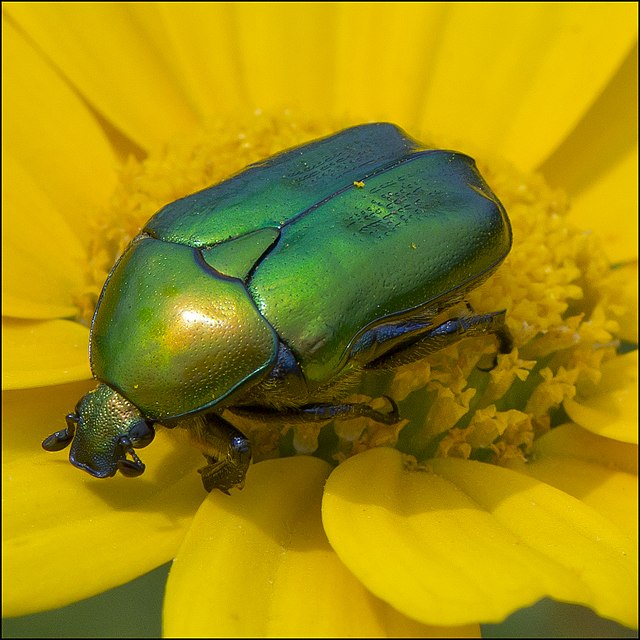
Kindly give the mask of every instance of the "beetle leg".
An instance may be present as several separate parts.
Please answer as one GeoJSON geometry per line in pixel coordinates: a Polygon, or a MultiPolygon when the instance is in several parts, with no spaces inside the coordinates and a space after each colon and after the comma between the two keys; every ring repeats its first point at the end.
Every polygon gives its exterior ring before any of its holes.
{"type": "Polygon", "coordinates": [[[365,360],[367,368],[391,368],[419,360],[466,337],[495,334],[498,340],[498,353],[508,353],[513,347],[512,337],[505,323],[506,311],[502,311],[450,319],[437,326],[429,328],[425,322],[402,322],[395,325],[384,325],[373,329],[360,338],[352,351],[352,356],[357,360],[365,360]],[[386,344],[392,345],[385,352],[386,344]],[[366,361],[368,356],[374,357],[366,361]]]}
{"type": "Polygon", "coordinates": [[[300,409],[300,413],[290,412],[285,412],[283,419],[285,422],[290,417],[297,417],[297,422],[312,421],[321,421],[337,419],[350,419],[360,417],[366,417],[380,423],[389,425],[396,424],[400,419],[396,403],[389,396],[384,396],[391,406],[391,410],[386,413],[381,412],[374,409],[369,405],[364,403],[327,404],[323,403],[308,405],[300,409]]]}
{"type": "Polygon", "coordinates": [[[502,327],[494,332],[498,342],[498,351],[493,359],[492,366],[488,368],[476,367],[480,370],[486,372],[490,371],[496,367],[498,362],[498,354],[508,354],[513,348],[513,338],[509,330],[505,324],[502,327]]]}
{"type": "Polygon", "coordinates": [[[144,472],[145,466],[134,451],[134,444],[128,436],[121,436],[119,440],[119,445],[121,449],[122,453],[116,463],[119,471],[126,477],[138,477],[144,472]],[[130,460],[125,456],[129,455],[134,459],[130,460]]]}
{"type": "Polygon", "coordinates": [[[134,460],[129,460],[126,458],[119,459],[117,462],[117,468],[125,477],[138,477],[145,471],[145,465],[135,454],[131,454],[134,456],[134,460]]]}
{"type": "Polygon", "coordinates": [[[249,440],[229,423],[217,414],[213,413],[203,417],[197,428],[190,430],[204,450],[204,456],[209,464],[198,470],[201,475],[204,488],[209,492],[213,489],[217,489],[227,494],[232,487],[242,488],[247,470],[251,460],[251,446],[249,440]]]}
{"type": "Polygon", "coordinates": [[[366,417],[383,424],[396,424],[400,419],[396,403],[389,396],[384,396],[389,403],[391,408],[390,412],[382,412],[374,409],[366,403],[343,403],[339,404],[323,403],[310,404],[297,408],[278,410],[261,407],[229,407],[228,411],[241,416],[260,419],[266,421],[278,421],[286,424],[291,423],[318,422],[336,419],[350,419],[360,417],[366,417]]]}
{"type": "Polygon", "coordinates": [[[59,451],[67,447],[71,442],[75,434],[76,426],[79,417],[74,413],[71,413],[66,416],[67,427],[54,433],[45,439],[42,443],[42,447],[46,450],[51,452],[55,451],[59,451]]]}

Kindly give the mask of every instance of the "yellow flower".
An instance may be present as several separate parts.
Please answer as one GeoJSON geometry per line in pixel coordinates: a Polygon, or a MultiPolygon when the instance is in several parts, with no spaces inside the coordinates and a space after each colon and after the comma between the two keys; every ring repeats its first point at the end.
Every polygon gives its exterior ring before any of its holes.
{"type": "Polygon", "coordinates": [[[5,3],[3,7],[4,159],[3,283],[3,614],[13,616],[60,607],[126,582],[174,558],[165,599],[164,620],[166,636],[385,636],[467,635],[545,597],[582,604],[626,626],[636,627],[637,467],[637,146],[636,138],[637,10],[635,4],[261,3],[5,3]],[[64,416],[92,385],[87,361],[88,315],[112,261],[137,228],[161,205],[285,147],[352,123],[376,120],[395,121],[414,136],[471,153],[510,213],[516,243],[503,268],[469,298],[478,311],[506,308],[517,347],[488,374],[478,368],[496,348],[491,340],[469,339],[399,371],[384,383],[411,420],[392,431],[368,423],[288,432],[290,452],[312,453],[330,446],[332,455],[276,457],[282,436],[247,425],[263,460],[251,466],[243,492],[204,494],[197,475],[200,453],[163,431],[145,453],[146,473],[140,479],[95,480],[40,448],[41,439],[64,426],[64,416]]]}

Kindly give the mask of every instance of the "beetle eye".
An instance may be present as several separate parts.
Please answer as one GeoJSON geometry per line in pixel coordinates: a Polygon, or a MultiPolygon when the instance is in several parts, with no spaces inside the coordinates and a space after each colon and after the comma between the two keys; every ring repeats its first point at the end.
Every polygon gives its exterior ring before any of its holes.
{"type": "Polygon", "coordinates": [[[129,432],[129,438],[133,447],[138,448],[143,448],[149,445],[153,441],[155,434],[154,428],[150,422],[144,421],[139,421],[133,426],[129,432]]]}

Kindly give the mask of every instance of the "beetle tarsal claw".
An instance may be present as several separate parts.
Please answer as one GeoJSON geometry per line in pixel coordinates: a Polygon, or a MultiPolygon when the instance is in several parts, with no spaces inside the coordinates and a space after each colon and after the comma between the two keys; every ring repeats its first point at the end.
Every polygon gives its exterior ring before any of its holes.
{"type": "Polygon", "coordinates": [[[234,488],[243,489],[246,471],[246,466],[239,466],[229,459],[224,459],[220,461],[215,461],[215,459],[204,454],[209,464],[197,470],[201,476],[203,485],[207,492],[217,489],[230,496],[230,489],[234,488]]]}
{"type": "Polygon", "coordinates": [[[498,357],[502,354],[507,354],[511,352],[513,348],[513,338],[509,330],[506,325],[504,325],[494,332],[498,342],[498,352],[494,355],[491,366],[487,368],[478,366],[476,368],[480,371],[485,372],[489,372],[496,368],[498,364],[498,357]]]}
{"type": "Polygon", "coordinates": [[[46,450],[51,452],[55,451],[59,451],[67,447],[71,442],[73,438],[73,433],[69,433],[68,429],[64,429],[54,433],[46,438],[42,443],[42,447],[46,450]]]}
{"type": "Polygon", "coordinates": [[[391,407],[391,411],[387,414],[388,420],[392,420],[391,424],[394,424],[400,421],[399,409],[395,401],[391,397],[384,395],[383,398],[389,403],[391,407]]]}
{"type": "Polygon", "coordinates": [[[145,470],[145,466],[139,458],[134,454],[134,460],[132,461],[125,458],[118,460],[117,463],[118,470],[126,477],[137,477],[141,475],[145,470]]]}
{"type": "Polygon", "coordinates": [[[145,469],[145,465],[141,463],[139,465],[136,463],[126,459],[117,461],[118,470],[126,477],[138,477],[143,473],[145,469]]]}
{"type": "Polygon", "coordinates": [[[130,439],[126,437],[122,437],[120,440],[120,444],[124,450],[123,456],[116,462],[119,471],[126,477],[138,477],[144,472],[146,467],[134,451],[130,439]],[[126,456],[129,455],[134,459],[130,461],[126,456]]]}
{"type": "Polygon", "coordinates": [[[67,447],[71,442],[75,434],[78,417],[75,413],[71,413],[66,416],[67,427],[54,433],[45,439],[42,443],[42,447],[46,450],[51,452],[55,451],[59,451],[67,447]]]}

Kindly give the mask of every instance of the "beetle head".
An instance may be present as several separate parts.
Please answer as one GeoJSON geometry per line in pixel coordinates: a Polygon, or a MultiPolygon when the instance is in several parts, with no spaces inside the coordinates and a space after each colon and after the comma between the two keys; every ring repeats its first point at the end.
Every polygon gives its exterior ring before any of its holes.
{"type": "Polygon", "coordinates": [[[73,440],[69,457],[71,463],[96,477],[112,477],[118,471],[127,476],[137,476],[143,473],[145,466],[132,449],[147,446],[153,439],[155,433],[151,422],[146,420],[136,406],[127,400],[117,392],[106,385],[100,384],[95,390],[88,393],[78,402],[74,413],[67,415],[67,428],[51,435],[41,444],[47,451],[55,451],[65,448],[73,440]]]}

